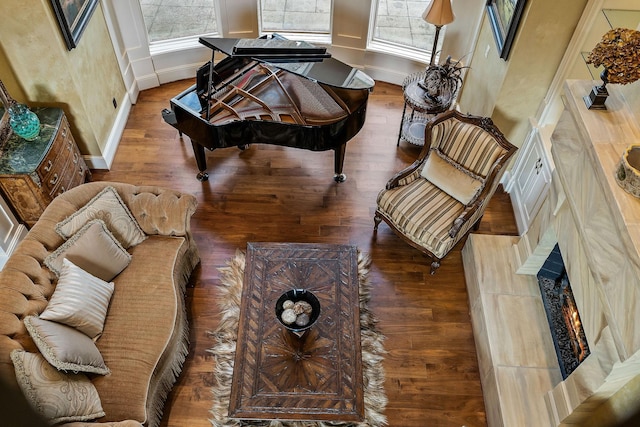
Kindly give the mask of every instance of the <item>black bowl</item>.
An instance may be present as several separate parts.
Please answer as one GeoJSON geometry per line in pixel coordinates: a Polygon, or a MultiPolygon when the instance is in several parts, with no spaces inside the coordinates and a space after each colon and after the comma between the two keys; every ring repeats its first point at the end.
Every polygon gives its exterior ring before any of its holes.
{"type": "Polygon", "coordinates": [[[278,320],[285,328],[293,332],[301,332],[310,328],[318,319],[320,312],[320,303],[316,296],[310,291],[303,289],[292,289],[282,294],[277,301],[275,307],[275,313],[278,320]],[[288,324],[282,321],[281,317],[284,310],[283,305],[286,300],[290,300],[295,303],[299,301],[305,301],[311,305],[312,311],[309,317],[309,322],[305,325],[297,325],[296,323],[288,324]]]}

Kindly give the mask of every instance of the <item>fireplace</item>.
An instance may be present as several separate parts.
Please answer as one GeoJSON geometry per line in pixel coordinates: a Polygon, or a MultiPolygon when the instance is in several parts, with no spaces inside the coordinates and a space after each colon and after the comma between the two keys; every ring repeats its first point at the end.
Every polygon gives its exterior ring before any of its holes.
{"type": "Polygon", "coordinates": [[[569,376],[590,353],[588,344],[563,260],[558,244],[554,248],[538,273],[537,278],[546,315],[554,344],[555,350],[563,380],[569,376]]]}
{"type": "Polygon", "coordinates": [[[613,174],[630,136],[640,140],[640,126],[631,120],[631,116],[616,88],[611,88],[606,112],[587,111],[582,98],[594,84],[589,81],[571,81],[566,84],[565,109],[551,136],[551,151],[555,168],[550,186],[538,213],[526,232],[520,237],[470,234],[462,252],[488,425],[492,427],[595,427],[619,425],[640,409],[640,201],[619,187],[613,174]],[[572,352],[584,360],[568,375],[560,369],[537,276],[557,243],[561,251],[559,265],[550,281],[556,290],[552,295],[562,300],[568,323],[569,342],[573,344],[572,352]],[[582,334],[573,328],[578,325],[584,330],[585,342],[576,341],[582,334]]]}

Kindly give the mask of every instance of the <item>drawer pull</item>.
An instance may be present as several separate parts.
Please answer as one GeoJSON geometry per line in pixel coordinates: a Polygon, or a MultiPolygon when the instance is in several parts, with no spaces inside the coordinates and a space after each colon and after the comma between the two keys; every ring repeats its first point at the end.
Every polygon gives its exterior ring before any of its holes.
{"type": "Polygon", "coordinates": [[[59,178],[58,174],[56,172],[53,177],[50,181],[50,185],[55,185],[57,182],[59,178]]]}
{"type": "Polygon", "coordinates": [[[67,148],[70,151],[72,151],[73,147],[72,142],[70,141],[68,141],[67,148]]]}
{"type": "Polygon", "coordinates": [[[58,196],[65,192],[66,191],[64,185],[63,188],[62,186],[56,195],[57,196],[58,196]]]}
{"type": "Polygon", "coordinates": [[[48,160],[47,165],[44,169],[45,172],[49,172],[51,169],[53,165],[52,161],[50,160],[48,160]]]}
{"type": "Polygon", "coordinates": [[[73,155],[73,163],[76,164],[77,164],[78,160],[78,156],[79,157],[77,152],[74,152],[73,155]]]}

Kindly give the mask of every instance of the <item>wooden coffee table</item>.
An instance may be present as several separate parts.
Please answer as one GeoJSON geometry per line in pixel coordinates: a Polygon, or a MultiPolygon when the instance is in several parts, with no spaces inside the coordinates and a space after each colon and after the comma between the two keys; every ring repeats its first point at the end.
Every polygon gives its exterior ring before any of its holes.
{"type": "Polygon", "coordinates": [[[248,243],[234,368],[229,410],[229,418],[267,420],[360,421],[364,419],[363,379],[361,355],[359,309],[359,288],[356,247],[347,245],[276,243],[248,243]],[[281,294],[294,288],[311,290],[321,303],[320,318],[301,338],[284,328],[275,316],[275,304],[281,294]]]}

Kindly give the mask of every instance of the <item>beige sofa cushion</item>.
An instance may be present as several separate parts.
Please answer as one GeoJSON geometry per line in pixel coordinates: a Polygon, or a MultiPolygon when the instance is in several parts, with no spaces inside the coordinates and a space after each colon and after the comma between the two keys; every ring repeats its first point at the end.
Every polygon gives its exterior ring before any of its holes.
{"type": "Polygon", "coordinates": [[[174,265],[185,243],[185,238],[177,237],[151,236],[143,242],[130,249],[133,257],[130,265],[114,280],[115,288],[102,336],[96,343],[107,365],[111,370],[111,375],[94,378],[94,383],[102,400],[102,404],[107,416],[106,421],[117,421],[130,418],[144,423],[150,415],[146,413],[145,400],[141,400],[139,396],[149,396],[149,382],[158,363],[158,359],[168,345],[175,330],[175,325],[180,308],[180,299],[173,281],[174,265]],[[146,331],[141,335],[140,330],[146,331]]]}
{"type": "Polygon", "coordinates": [[[14,350],[11,354],[18,383],[24,394],[32,406],[48,421],[52,424],[63,422],[94,420],[105,415],[97,391],[87,376],[80,373],[66,373],[58,371],[45,360],[41,355],[20,350],[14,350]]]}
{"type": "Polygon", "coordinates": [[[102,220],[96,219],[90,221],[51,254],[45,258],[44,263],[50,269],[59,277],[62,270],[63,259],[67,258],[80,268],[105,281],[109,282],[125,268],[131,260],[131,255],[123,248],[119,242],[108,229],[102,220]]]}
{"type": "Polygon", "coordinates": [[[440,156],[437,150],[432,149],[421,171],[421,175],[449,195],[464,205],[467,205],[475,200],[482,189],[483,182],[458,169],[440,156]]]}
{"type": "Polygon", "coordinates": [[[56,225],[56,232],[65,238],[69,238],[77,232],[89,221],[95,219],[100,219],[104,221],[108,228],[125,248],[137,245],[147,238],[134,217],[113,186],[107,186],[86,204],[67,218],[56,225]]]}
{"type": "Polygon", "coordinates": [[[65,258],[63,262],[62,271],[54,292],[44,312],[39,315],[41,319],[54,321],[68,325],[84,333],[91,338],[95,338],[102,333],[108,307],[114,288],[113,282],[106,282],[81,269],[65,258]]]}
{"type": "Polygon", "coordinates": [[[104,375],[109,374],[109,368],[105,365],[104,360],[93,340],[81,332],[71,327],[58,323],[41,319],[36,316],[27,316],[24,320],[25,326],[41,353],[48,362],[59,370],[77,372],[86,372],[104,375]]]}

